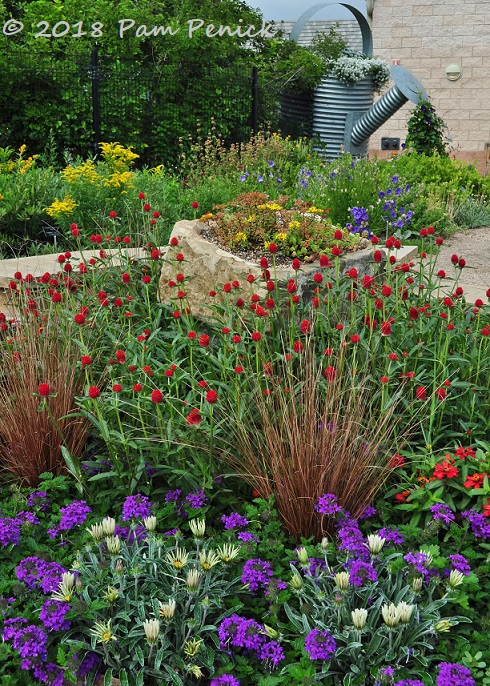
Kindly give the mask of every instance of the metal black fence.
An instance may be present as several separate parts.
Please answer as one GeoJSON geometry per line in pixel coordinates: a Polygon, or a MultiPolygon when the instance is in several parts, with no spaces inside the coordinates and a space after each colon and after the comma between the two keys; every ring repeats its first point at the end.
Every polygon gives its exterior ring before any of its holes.
{"type": "Polygon", "coordinates": [[[28,154],[42,153],[49,140],[61,159],[63,153],[84,156],[97,153],[99,141],[117,141],[125,145],[132,145],[139,154],[142,164],[176,164],[182,142],[200,130],[204,137],[212,127],[226,141],[240,142],[248,139],[251,132],[266,121],[271,122],[278,115],[277,98],[261,80],[256,68],[245,66],[210,67],[205,64],[194,65],[185,71],[171,64],[155,65],[135,60],[131,62],[103,57],[95,51],[76,61],[38,56],[17,47],[0,50],[0,146],[17,148],[26,143],[28,154]]]}

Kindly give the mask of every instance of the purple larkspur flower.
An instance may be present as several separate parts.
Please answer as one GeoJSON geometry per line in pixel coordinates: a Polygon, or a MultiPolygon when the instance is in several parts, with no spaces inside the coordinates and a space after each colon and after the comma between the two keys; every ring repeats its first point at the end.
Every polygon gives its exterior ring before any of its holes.
{"type": "Polygon", "coordinates": [[[75,501],[60,509],[61,519],[57,529],[60,531],[66,531],[70,530],[76,526],[82,525],[85,522],[88,515],[92,510],[86,503],[86,501],[82,500],[80,501],[75,501]]]}
{"type": "Polygon", "coordinates": [[[199,490],[188,494],[185,499],[186,501],[192,509],[199,509],[204,506],[204,505],[209,499],[204,493],[203,489],[199,489],[199,490]]]}
{"type": "Polygon", "coordinates": [[[469,576],[471,572],[471,568],[469,564],[467,559],[463,556],[459,554],[448,555],[448,559],[452,568],[460,572],[465,576],[469,576]]]}
{"type": "Polygon", "coordinates": [[[257,657],[264,663],[273,667],[277,667],[280,662],[285,659],[284,651],[278,642],[271,640],[262,644],[257,652],[257,657]]]}
{"type": "Polygon", "coordinates": [[[0,544],[4,546],[14,545],[16,546],[20,544],[21,526],[21,521],[16,519],[4,518],[0,518],[0,544]]]}
{"type": "Polygon", "coordinates": [[[12,644],[15,650],[17,650],[22,658],[30,659],[37,658],[46,659],[47,653],[47,635],[41,628],[34,625],[29,625],[18,630],[12,638],[12,644]]]}
{"type": "Polygon", "coordinates": [[[349,580],[352,585],[356,587],[361,587],[366,582],[376,582],[378,578],[375,568],[371,564],[358,560],[354,560],[349,566],[349,580]]]}
{"type": "Polygon", "coordinates": [[[273,573],[270,563],[257,558],[258,559],[251,559],[246,561],[244,565],[241,580],[243,584],[248,584],[251,591],[257,591],[260,586],[266,586],[272,577],[273,573]]]}
{"type": "Polygon", "coordinates": [[[385,539],[385,545],[390,544],[403,544],[406,538],[396,528],[392,527],[386,527],[382,528],[377,532],[379,536],[385,539]]]}
{"type": "Polygon", "coordinates": [[[240,686],[240,681],[236,678],[229,674],[223,674],[222,676],[213,678],[211,682],[210,681],[210,686],[240,686]]]}
{"type": "Polygon", "coordinates": [[[38,509],[42,512],[46,512],[50,506],[50,499],[45,491],[36,491],[29,495],[27,503],[28,507],[38,509]]]}
{"type": "Polygon", "coordinates": [[[244,542],[248,542],[253,541],[257,543],[260,543],[260,541],[255,535],[250,532],[239,532],[237,535],[238,540],[240,540],[244,542]]]}
{"type": "Polygon", "coordinates": [[[244,527],[248,525],[249,523],[248,519],[244,516],[237,513],[232,513],[229,515],[224,515],[220,518],[224,525],[224,529],[227,530],[244,527]]]}
{"type": "Polygon", "coordinates": [[[336,651],[337,647],[335,640],[329,631],[321,631],[318,629],[312,629],[307,635],[305,639],[305,650],[311,660],[328,660],[332,658],[336,651]]]}
{"type": "Polygon", "coordinates": [[[471,674],[471,671],[466,667],[460,664],[443,662],[438,665],[439,671],[440,669],[437,679],[437,686],[475,686],[476,683],[471,674]]]}
{"type": "Polygon", "coordinates": [[[316,511],[323,515],[327,515],[335,517],[339,513],[343,512],[343,508],[338,504],[337,497],[333,494],[327,493],[320,497],[318,501],[315,506],[316,511]]]}
{"type": "Polygon", "coordinates": [[[429,508],[432,514],[435,521],[442,521],[445,525],[449,525],[455,519],[455,515],[451,510],[451,508],[443,503],[437,503],[429,508]]]}
{"type": "Polygon", "coordinates": [[[65,620],[65,616],[70,609],[70,606],[65,602],[52,599],[48,599],[44,604],[40,612],[40,619],[44,626],[48,631],[63,630],[68,630],[71,625],[70,621],[65,620]]]}
{"type": "Polygon", "coordinates": [[[152,506],[148,496],[137,494],[132,496],[128,496],[123,503],[122,514],[122,521],[128,521],[134,518],[138,518],[143,519],[151,516],[152,510],[152,506]]]}

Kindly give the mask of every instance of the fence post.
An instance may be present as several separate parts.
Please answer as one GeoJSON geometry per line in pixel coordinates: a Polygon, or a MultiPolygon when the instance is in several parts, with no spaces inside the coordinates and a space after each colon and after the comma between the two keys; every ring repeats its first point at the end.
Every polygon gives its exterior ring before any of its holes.
{"type": "Polygon", "coordinates": [[[100,154],[101,130],[100,111],[100,95],[99,86],[100,78],[98,62],[98,51],[96,46],[92,51],[91,56],[91,69],[92,91],[93,128],[94,134],[93,145],[96,159],[98,159],[100,154]]]}
{"type": "Polygon", "coordinates": [[[254,66],[252,70],[252,105],[251,126],[253,134],[256,135],[258,131],[258,67],[254,66]]]}

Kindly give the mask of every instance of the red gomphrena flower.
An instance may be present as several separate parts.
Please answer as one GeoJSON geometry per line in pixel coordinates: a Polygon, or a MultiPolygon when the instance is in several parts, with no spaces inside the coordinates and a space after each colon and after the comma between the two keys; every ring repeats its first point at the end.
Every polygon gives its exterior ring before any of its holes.
{"type": "Polygon", "coordinates": [[[184,291],[183,290],[179,290],[177,294],[177,298],[180,299],[182,299],[186,297],[186,295],[184,291]]]}
{"type": "Polygon", "coordinates": [[[355,344],[359,343],[361,339],[359,335],[357,334],[353,334],[350,339],[353,344],[355,344]]]}
{"type": "Polygon", "coordinates": [[[292,265],[291,265],[293,270],[297,271],[300,269],[301,265],[300,259],[296,258],[292,260],[292,265]]]}
{"type": "Polygon", "coordinates": [[[136,392],[140,392],[142,389],[143,388],[141,384],[139,383],[137,383],[133,385],[133,391],[136,392]]]}
{"type": "Polygon", "coordinates": [[[297,288],[296,281],[295,283],[294,279],[290,279],[288,282],[287,287],[287,291],[289,294],[293,294],[296,292],[297,288]]]}
{"type": "Polygon", "coordinates": [[[343,254],[341,249],[336,246],[333,246],[332,250],[331,248],[331,254],[336,257],[340,256],[343,254]]]}
{"type": "Polygon", "coordinates": [[[79,266],[79,272],[80,274],[84,274],[87,273],[88,270],[86,265],[84,264],[86,263],[80,263],[79,266]]]}
{"type": "Polygon", "coordinates": [[[418,319],[419,315],[419,312],[417,308],[413,307],[411,307],[409,311],[409,315],[410,319],[414,320],[414,321],[418,319]]]}
{"type": "Polygon", "coordinates": [[[314,274],[313,279],[314,283],[319,284],[323,282],[323,275],[320,273],[318,272],[314,274]]]}
{"type": "MultiPolygon", "coordinates": [[[[392,254],[389,258],[390,265],[391,264],[395,264],[396,262],[396,257],[393,255],[392,254]]],[[[421,253],[421,257],[425,257],[426,255],[424,254],[423,256],[421,253]]]]}
{"type": "Polygon", "coordinates": [[[40,278],[41,283],[46,284],[47,284],[50,282],[51,276],[49,272],[45,272],[40,278]]]}
{"type": "Polygon", "coordinates": [[[267,298],[265,304],[267,309],[270,310],[274,309],[275,305],[275,302],[273,298],[267,298]]]}
{"type": "Polygon", "coordinates": [[[400,249],[402,245],[401,241],[399,239],[395,239],[393,244],[395,249],[400,249]]]}
{"type": "Polygon", "coordinates": [[[145,194],[144,192],[140,192],[138,195],[138,199],[143,200],[145,199],[145,194]]]}
{"type": "Polygon", "coordinates": [[[326,367],[323,373],[323,375],[326,379],[326,380],[330,382],[334,380],[336,376],[337,372],[336,368],[335,367],[330,365],[326,367]]]}
{"type": "Polygon", "coordinates": [[[68,263],[65,263],[63,268],[64,272],[70,272],[74,269],[73,268],[72,264],[67,262],[68,263]]]}
{"type": "Polygon", "coordinates": [[[230,293],[232,289],[232,287],[230,283],[225,283],[223,286],[223,291],[226,293],[230,293]]]}
{"type": "MultiPolygon", "coordinates": [[[[61,264],[65,262],[66,260],[66,258],[64,254],[59,254],[57,258],[57,262],[61,264]]],[[[26,279],[27,281],[27,276],[26,279]]]]}
{"type": "Polygon", "coordinates": [[[234,368],[234,372],[238,374],[244,372],[244,368],[241,366],[239,365],[234,368]]]}
{"type": "Polygon", "coordinates": [[[193,201],[191,205],[192,209],[198,209],[199,205],[200,204],[196,201],[193,201]]]}
{"type": "Polygon", "coordinates": [[[206,392],[205,398],[208,403],[212,404],[216,403],[218,399],[218,395],[216,391],[215,391],[211,389],[206,392]]]}
{"type": "Polygon", "coordinates": [[[113,392],[118,393],[122,391],[122,385],[118,383],[115,383],[112,388],[113,392]]]}
{"type": "MultiPolygon", "coordinates": [[[[274,291],[276,286],[274,281],[269,280],[266,284],[266,289],[269,293],[270,292],[274,291]]],[[[260,299],[258,295],[257,297],[257,301],[260,299]]]]}
{"type": "Polygon", "coordinates": [[[122,350],[117,350],[115,354],[115,357],[118,362],[122,364],[123,363],[126,361],[126,355],[124,351],[122,350]]]}
{"type": "Polygon", "coordinates": [[[14,274],[14,279],[20,281],[22,280],[22,273],[20,271],[16,271],[14,274]]]}
{"type": "Polygon", "coordinates": [[[335,240],[342,240],[343,236],[343,234],[341,230],[337,229],[336,231],[335,229],[333,236],[335,240]]]}
{"type": "Polygon", "coordinates": [[[202,334],[199,339],[199,345],[204,348],[209,346],[210,340],[209,336],[206,334],[202,334]]]}
{"type": "Polygon", "coordinates": [[[475,300],[475,307],[479,308],[483,307],[484,304],[483,301],[479,298],[475,300]]]}
{"type": "Polygon", "coordinates": [[[428,235],[434,235],[435,231],[433,227],[432,226],[428,226],[430,227],[427,227],[427,231],[428,235]]]}
{"type": "Polygon", "coordinates": [[[53,303],[60,303],[62,300],[62,296],[60,292],[55,291],[55,292],[52,293],[51,299],[53,303]]]}
{"type": "Polygon", "coordinates": [[[157,404],[162,402],[164,397],[162,392],[158,389],[154,389],[151,395],[151,400],[152,402],[157,404]]]}
{"type": "Polygon", "coordinates": [[[197,408],[193,409],[192,409],[186,419],[188,425],[195,425],[199,424],[202,420],[202,416],[197,408]]]}
{"type": "Polygon", "coordinates": [[[422,237],[427,237],[428,233],[427,229],[426,228],[422,228],[421,230],[420,228],[419,235],[422,237]]]}
{"type": "Polygon", "coordinates": [[[450,331],[454,330],[455,326],[451,322],[447,324],[446,329],[450,331]]]}
{"type": "Polygon", "coordinates": [[[382,287],[381,292],[383,297],[387,297],[391,296],[393,291],[391,287],[385,284],[382,287]]]}
{"type": "Polygon", "coordinates": [[[178,245],[178,239],[176,237],[172,237],[169,242],[170,245],[174,247],[178,245]]]}
{"type": "Polygon", "coordinates": [[[84,355],[83,357],[82,355],[81,362],[82,366],[87,366],[91,364],[93,360],[92,361],[92,357],[88,355],[84,355]]]}
{"type": "Polygon", "coordinates": [[[165,370],[164,375],[165,377],[170,378],[174,376],[174,370],[170,369],[166,369],[168,370],[165,370]]]}
{"type": "MultiPolygon", "coordinates": [[[[156,211],[154,211],[153,214],[154,219],[158,219],[161,215],[160,212],[156,211]]],[[[154,223],[156,223],[155,221],[154,223]]]]}
{"type": "Polygon", "coordinates": [[[75,323],[79,324],[81,325],[85,323],[85,316],[81,313],[79,313],[75,315],[74,319],[75,323]]]}
{"type": "Polygon", "coordinates": [[[385,375],[384,375],[380,377],[380,382],[383,383],[389,383],[389,378],[385,375]]]}
{"type": "MultiPolygon", "coordinates": [[[[151,259],[154,260],[158,260],[160,257],[160,253],[158,249],[153,249],[151,252],[151,259]]],[[[180,258],[179,257],[178,255],[176,259],[180,258]]],[[[181,255],[182,258],[183,260],[183,255],[181,255]]]]}
{"type": "Polygon", "coordinates": [[[88,391],[88,394],[90,398],[95,399],[99,397],[101,392],[99,388],[96,386],[91,386],[88,391]]]}
{"type": "Polygon", "coordinates": [[[182,314],[180,310],[175,310],[173,313],[173,318],[176,319],[180,319],[182,314]]]}
{"type": "Polygon", "coordinates": [[[300,297],[297,295],[293,295],[291,298],[291,302],[294,304],[299,304],[300,300],[300,297]]]}
{"type": "Polygon", "coordinates": [[[124,273],[123,273],[121,277],[124,284],[126,284],[130,283],[131,279],[131,275],[126,272],[124,273]]]}
{"type": "Polygon", "coordinates": [[[295,341],[293,344],[293,348],[294,352],[299,353],[301,353],[303,349],[303,343],[300,341],[295,341]]]}
{"type": "Polygon", "coordinates": [[[261,269],[267,269],[269,265],[268,260],[266,257],[262,257],[260,260],[260,265],[261,269]]]}
{"type": "Polygon", "coordinates": [[[237,344],[241,342],[242,339],[241,339],[240,335],[236,334],[232,336],[232,342],[237,344]]]}
{"type": "Polygon", "coordinates": [[[77,224],[76,223],[72,223],[70,227],[71,232],[73,237],[77,237],[80,236],[80,231],[77,224]]]}
{"type": "Polygon", "coordinates": [[[331,263],[327,255],[320,255],[319,260],[320,267],[325,268],[326,268],[331,266],[331,263]]]}
{"type": "Polygon", "coordinates": [[[178,261],[184,261],[184,255],[182,253],[178,253],[175,259],[178,261]]]}
{"type": "Polygon", "coordinates": [[[41,383],[39,386],[38,391],[39,395],[44,398],[48,397],[50,394],[50,387],[48,383],[41,383]]]}
{"type": "Polygon", "coordinates": [[[442,269],[437,272],[437,277],[442,279],[446,277],[446,272],[442,269]]]}
{"type": "Polygon", "coordinates": [[[115,219],[117,217],[117,213],[115,211],[111,211],[109,212],[109,216],[111,219],[115,219]]]}
{"type": "Polygon", "coordinates": [[[134,365],[129,365],[128,368],[129,371],[132,372],[136,371],[137,367],[134,365]]]}
{"type": "Polygon", "coordinates": [[[272,254],[276,254],[278,251],[278,247],[276,243],[271,242],[268,247],[269,252],[272,254]]]}
{"type": "Polygon", "coordinates": [[[458,265],[461,269],[465,267],[466,265],[466,261],[462,258],[460,258],[458,262],[458,265]]]}
{"type": "Polygon", "coordinates": [[[373,254],[373,259],[375,263],[379,263],[382,261],[383,255],[381,251],[379,250],[375,250],[373,254]]]}
{"type": "Polygon", "coordinates": [[[488,337],[490,334],[490,329],[487,327],[483,327],[481,331],[481,335],[485,337],[488,337]]]}
{"type": "Polygon", "coordinates": [[[146,212],[150,212],[151,208],[150,204],[149,203],[145,203],[143,206],[143,210],[146,212]]]}
{"type": "Polygon", "coordinates": [[[458,263],[459,259],[458,255],[454,254],[451,257],[451,261],[455,266],[458,263]]]}
{"type": "Polygon", "coordinates": [[[245,305],[245,303],[243,299],[242,298],[238,298],[235,304],[237,308],[243,308],[245,305]]]}
{"type": "Polygon", "coordinates": [[[257,342],[261,341],[262,337],[260,333],[256,331],[252,333],[251,337],[253,341],[257,342]]]}
{"type": "Polygon", "coordinates": [[[309,320],[305,319],[300,324],[300,330],[301,330],[303,334],[307,334],[310,331],[311,327],[311,323],[309,320]]]}
{"type": "Polygon", "coordinates": [[[427,396],[427,391],[425,387],[423,386],[418,386],[415,390],[415,395],[418,400],[424,400],[427,396]]]}
{"type": "Polygon", "coordinates": [[[394,237],[389,237],[385,242],[385,246],[387,249],[391,249],[394,247],[394,243],[395,241],[394,237]]]}
{"type": "Polygon", "coordinates": [[[233,280],[231,285],[234,289],[238,289],[240,286],[239,282],[237,280],[233,280]]]}
{"type": "Polygon", "coordinates": [[[368,275],[364,275],[361,280],[361,284],[363,288],[368,289],[372,288],[373,285],[375,281],[375,277],[368,275]]]}
{"type": "Polygon", "coordinates": [[[147,275],[146,275],[142,277],[142,282],[143,284],[147,285],[151,283],[151,277],[147,275]]]}
{"type": "Polygon", "coordinates": [[[442,245],[444,241],[442,237],[437,237],[435,240],[436,245],[440,246],[442,245]]]}
{"type": "Polygon", "coordinates": [[[343,326],[341,323],[337,323],[335,328],[339,331],[343,330],[344,327],[343,326]]]}
{"type": "Polygon", "coordinates": [[[352,268],[346,272],[347,276],[352,279],[356,279],[358,276],[358,272],[356,268],[352,268]]]}
{"type": "Polygon", "coordinates": [[[252,274],[248,274],[247,277],[247,282],[249,283],[253,283],[255,280],[255,276],[252,274]]]}
{"type": "Polygon", "coordinates": [[[446,395],[447,393],[445,388],[441,387],[436,389],[435,394],[437,398],[439,401],[443,401],[446,397],[446,395]]]}
{"type": "Polygon", "coordinates": [[[198,386],[202,388],[206,388],[208,385],[206,381],[205,380],[201,380],[198,382],[198,386]]]}

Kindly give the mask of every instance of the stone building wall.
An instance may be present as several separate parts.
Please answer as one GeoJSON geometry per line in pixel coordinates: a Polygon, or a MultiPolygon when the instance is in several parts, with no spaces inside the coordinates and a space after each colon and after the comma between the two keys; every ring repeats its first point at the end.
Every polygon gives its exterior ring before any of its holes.
{"type": "MultiPolygon", "coordinates": [[[[474,162],[483,173],[490,171],[490,162],[487,158],[487,147],[490,143],[490,0],[478,0],[456,3],[439,0],[418,2],[414,0],[374,0],[372,20],[374,55],[385,60],[391,65],[394,60],[400,60],[400,64],[413,73],[423,84],[437,113],[446,122],[454,155],[459,158],[474,162]],[[458,64],[462,70],[460,80],[448,81],[445,71],[449,64],[458,64]]],[[[380,129],[373,134],[370,141],[370,153],[385,157],[380,151],[382,136],[400,137],[403,143],[406,136],[406,123],[414,104],[408,103],[400,110],[380,129]]]]}

